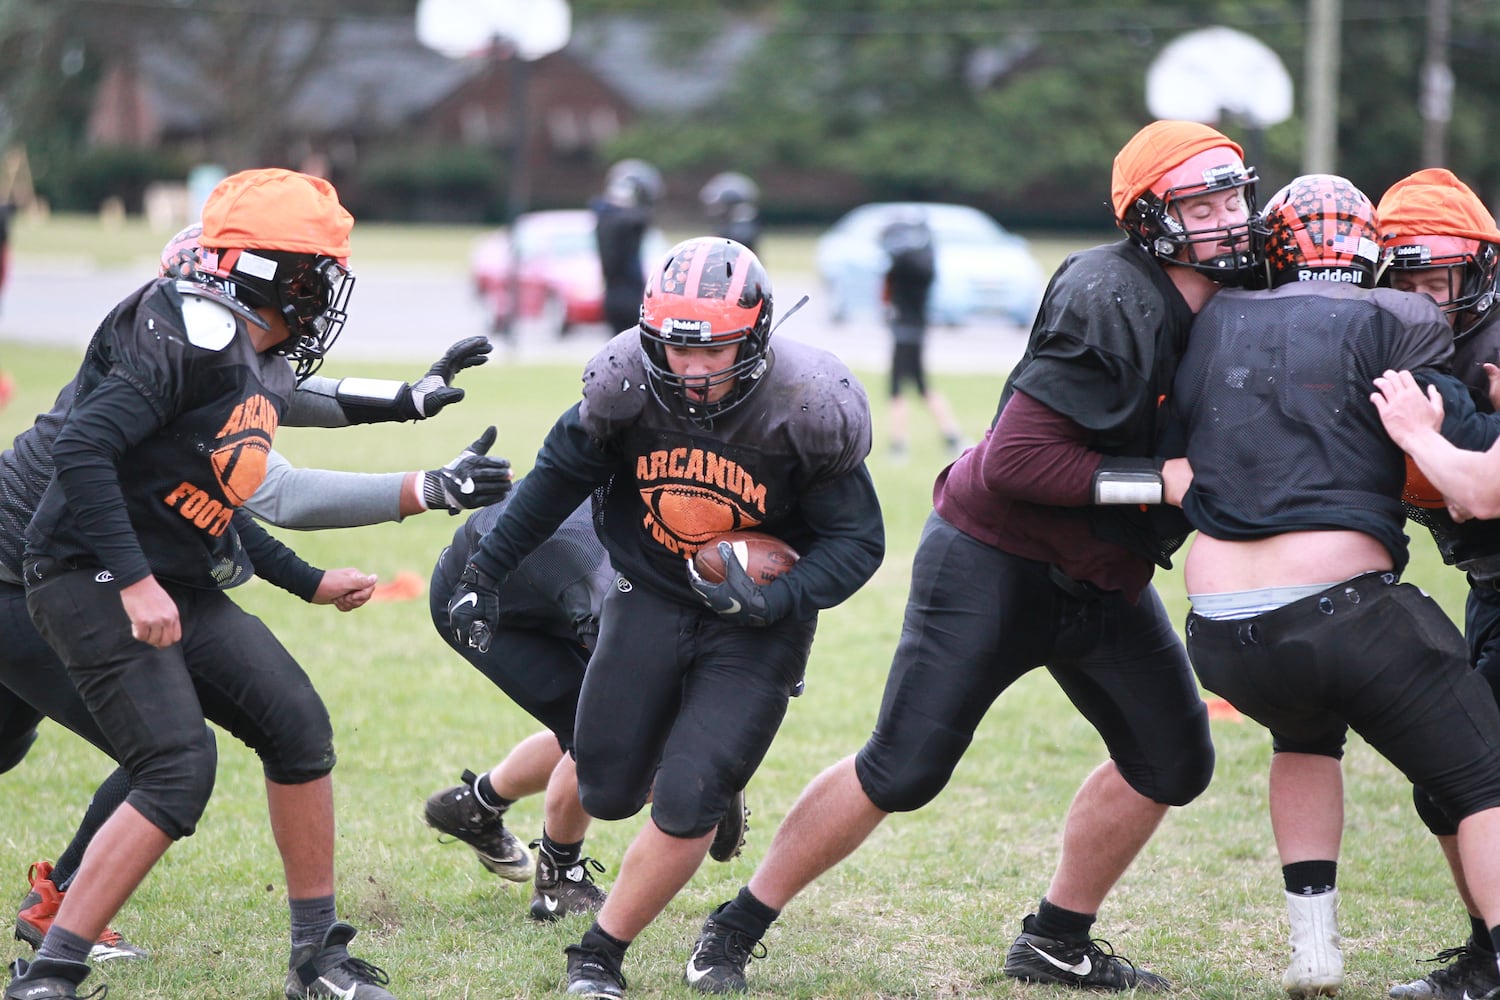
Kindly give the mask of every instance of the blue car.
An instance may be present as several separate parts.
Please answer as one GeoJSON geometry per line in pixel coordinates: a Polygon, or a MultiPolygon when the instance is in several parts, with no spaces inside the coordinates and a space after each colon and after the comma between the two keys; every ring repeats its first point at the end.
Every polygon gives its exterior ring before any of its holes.
{"type": "Polygon", "coordinates": [[[884,279],[890,260],[880,244],[880,234],[890,222],[922,215],[933,233],[936,255],[936,274],[929,302],[929,322],[954,326],[978,320],[998,318],[1028,328],[1036,313],[1046,281],[1025,240],[1003,228],[988,215],[972,207],[955,204],[912,202],[869,203],[851,210],[816,241],[815,266],[827,292],[830,319],[836,323],[858,317],[880,318],[885,314],[884,279]]]}

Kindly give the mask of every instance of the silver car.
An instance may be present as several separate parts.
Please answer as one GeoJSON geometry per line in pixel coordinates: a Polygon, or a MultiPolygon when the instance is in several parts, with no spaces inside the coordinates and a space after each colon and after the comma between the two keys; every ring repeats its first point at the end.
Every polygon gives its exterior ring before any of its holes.
{"type": "Polygon", "coordinates": [[[880,244],[880,234],[891,221],[923,215],[933,233],[936,252],[936,275],[929,301],[928,318],[933,324],[957,325],[985,318],[1000,318],[1028,328],[1035,315],[1046,281],[1025,240],[1005,229],[981,210],[958,204],[911,202],[868,203],[850,211],[816,241],[815,265],[827,291],[831,321],[840,322],[857,316],[880,317],[885,309],[884,280],[890,261],[880,244]]]}

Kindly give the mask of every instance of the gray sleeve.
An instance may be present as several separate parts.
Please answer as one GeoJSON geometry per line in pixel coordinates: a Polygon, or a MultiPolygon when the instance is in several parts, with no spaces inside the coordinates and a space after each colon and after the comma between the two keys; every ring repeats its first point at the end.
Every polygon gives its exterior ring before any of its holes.
{"type": "Polygon", "coordinates": [[[244,508],[257,518],[280,527],[303,530],[360,526],[401,520],[400,503],[405,472],[372,474],[296,468],[273,450],[268,457],[266,477],[244,508]]]}
{"type": "Polygon", "coordinates": [[[321,376],[313,375],[303,381],[293,394],[286,414],[282,422],[287,426],[328,427],[344,427],[350,425],[350,420],[338,402],[337,395],[339,380],[321,376]]]}

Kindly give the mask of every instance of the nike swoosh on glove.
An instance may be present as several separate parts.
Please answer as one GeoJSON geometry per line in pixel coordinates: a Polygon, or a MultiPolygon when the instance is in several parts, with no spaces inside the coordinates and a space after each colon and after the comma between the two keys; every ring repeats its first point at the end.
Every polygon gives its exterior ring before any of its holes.
{"type": "Polygon", "coordinates": [[[423,473],[422,496],[428,509],[444,508],[454,515],[465,509],[473,509],[499,502],[509,493],[512,486],[512,471],[508,459],[486,455],[496,438],[496,429],[491,425],[475,442],[442,468],[423,473]]]}
{"type": "Polygon", "coordinates": [[[710,583],[699,575],[691,558],[686,560],[691,585],[709,607],[721,617],[752,627],[763,627],[771,623],[766,599],[762,588],[751,580],[736,556],[731,543],[721,540],[716,547],[725,567],[725,580],[719,584],[710,583]]]}
{"type": "Polygon", "coordinates": [[[501,581],[482,572],[472,562],[465,566],[447,606],[450,628],[456,642],[482,653],[489,652],[494,631],[498,628],[500,613],[498,590],[501,581]]]}

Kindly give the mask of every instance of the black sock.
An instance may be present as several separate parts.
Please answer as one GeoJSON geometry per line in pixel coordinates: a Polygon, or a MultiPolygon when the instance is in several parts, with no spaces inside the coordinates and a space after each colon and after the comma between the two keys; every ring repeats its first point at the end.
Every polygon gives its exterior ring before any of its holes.
{"type": "Polygon", "coordinates": [[[476,797],[481,805],[494,812],[503,814],[515,800],[502,797],[495,790],[490,781],[489,773],[485,772],[477,779],[474,786],[476,797]]]}
{"type": "Polygon", "coordinates": [[[101,784],[92,797],[81,822],[73,838],[54,866],[52,877],[55,887],[66,892],[94,835],[113,812],[118,805],[124,802],[130,789],[128,774],[123,768],[117,768],[101,784]]]}
{"type": "Polygon", "coordinates": [[[740,931],[750,936],[757,941],[763,938],[769,927],[779,916],[780,911],[769,907],[752,894],[748,886],[744,886],[739,892],[736,897],[715,916],[716,922],[740,931]]]}
{"type": "Polygon", "coordinates": [[[631,942],[617,939],[603,931],[596,920],[584,935],[579,943],[586,949],[603,953],[612,959],[617,967],[622,964],[625,953],[631,942]]]}
{"type": "Polygon", "coordinates": [[[1332,860],[1313,860],[1283,865],[1284,886],[1288,893],[1307,896],[1323,894],[1336,888],[1337,862],[1332,860]]]}
{"type": "Polygon", "coordinates": [[[1039,903],[1036,914],[1030,918],[1032,926],[1025,929],[1045,937],[1074,940],[1087,937],[1096,919],[1096,915],[1081,913],[1056,906],[1044,897],[1039,903]]]}
{"type": "Polygon", "coordinates": [[[1486,928],[1483,918],[1471,917],[1472,933],[1472,943],[1476,950],[1493,957],[1500,951],[1500,926],[1493,928],[1486,928]]]}
{"type": "Polygon", "coordinates": [[[560,870],[570,868],[578,864],[582,856],[583,840],[573,843],[560,843],[551,839],[544,828],[540,844],[540,850],[546,855],[553,867],[560,870]]]}

